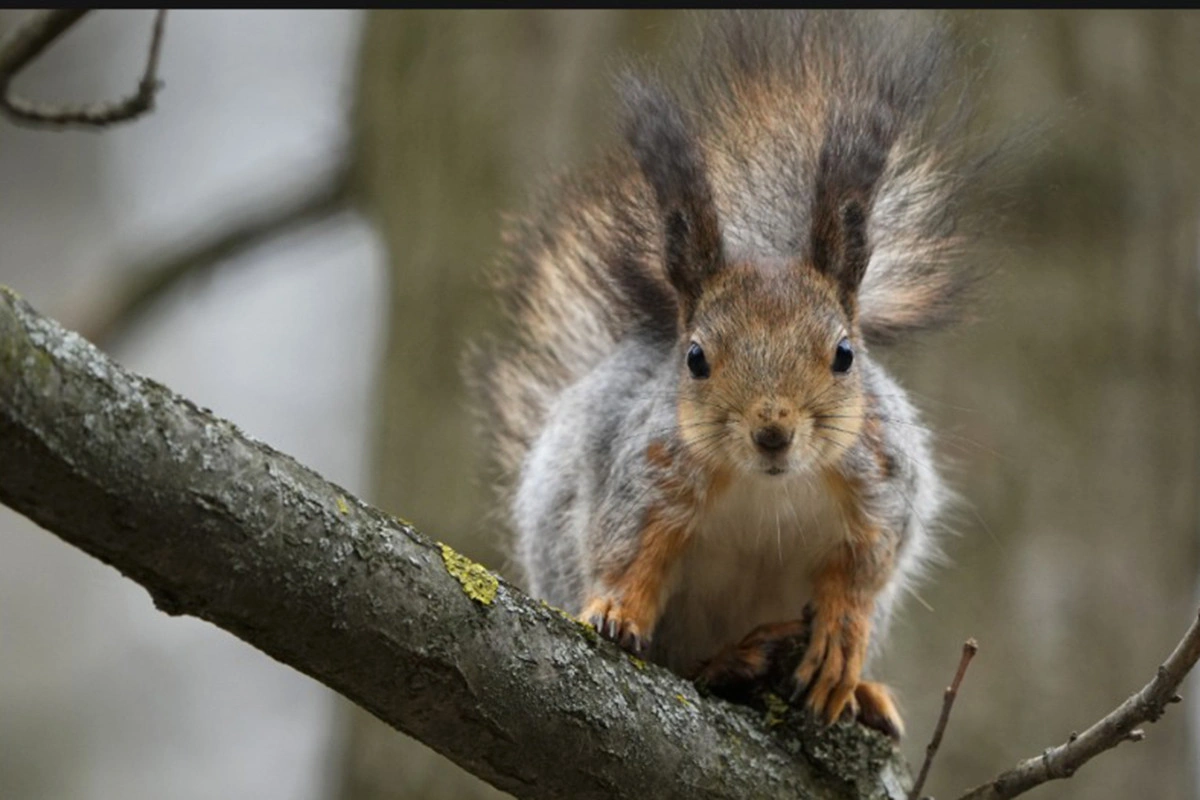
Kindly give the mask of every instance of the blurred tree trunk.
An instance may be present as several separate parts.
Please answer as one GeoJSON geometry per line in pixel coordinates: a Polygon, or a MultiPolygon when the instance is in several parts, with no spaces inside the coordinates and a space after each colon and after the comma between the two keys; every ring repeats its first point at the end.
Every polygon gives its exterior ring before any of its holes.
{"type": "MultiPolygon", "coordinates": [[[[1021,149],[1012,217],[979,323],[899,353],[898,370],[924,409],[967,507],[956,521],[963,538],[946,542],[953,563],[920,592],[933,613],[912,602],[882,672],[899,685],[910,718],[909,758],[918,758],[964,637],[977,636],[981,649],[964,686],[928,790],[945,798],[1085,727],[1143,683],[1174,644],[1194,614],[1200,513],[1200,320],[1197,315],[1197,195],[1200,188],[1200,78],[1193,61],[1200,45],[1200,14],[1124,11],[1054,12],[994,12],[957,18],[964,45],[989,40],[991,74],[974,88],[989,131],[1035,124],[1040,151],[1021,149]]],[[[1148,741],[1097,759],[1071,779],[1032,797],[1194,799],[1194,746],[1186,733],[1187,713],[1173,713],[1147,731],[1148,741]]]]}
{"type": "MultiPolygon", "coordinates": [[[[608,71],[618,53],[648,53],[661,45],[675,17],[649,12],[541,11],[465,12],[374,11],[368,16],[363,44],[357,118],[363,192],[392,264],[390,330],[379,386],[380,428],[375,454],[377,504],[402,511],[417,525],[444,533],[451,545],[492,566],[504,567],[503,535],[481,524],[490,497],[478,481],[478,457],[458,370],[463,348],[496,309],[480,278],[498,249],[501,212],[520,209],[524,193],[554,168],[582,157],[613,127],[608,71]]],[[[347,800],[486,797],[500,794],[438,755],[358,709],[351,709],[342,796],[347,800]]]]}

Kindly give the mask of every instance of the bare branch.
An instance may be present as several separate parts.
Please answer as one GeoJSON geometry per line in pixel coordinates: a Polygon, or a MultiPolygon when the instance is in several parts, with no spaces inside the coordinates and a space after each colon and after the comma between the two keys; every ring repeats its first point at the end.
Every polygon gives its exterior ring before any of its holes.
{"type": "Polygon", "coordinates": [[[386,722],[420,739],[494,785],[525,798],[688,798],[804,797],[819,800],[904,797],[904,766],[886,738],[847,721],[821,731],[800,712],[772,717],[701,696],[690,684],[660,668],[637,662],[585,626],[529,598],[482,567],[418,534],[411,526],[369,506],[311,471],[153,382],[126,372],[83,339],[41,316],[9,291],[0,289],[0,501],[144,585],[162,611],[205,618],[347,696],[386,722]]]}
{"type": "Polygon", "coordinates": [[[1144,687],[1103,718],[1081,733],[1072,733],[1065,743],[1045,750],[1041,755],[1027,759],[989,782],[962,795],[958,800],[1004,800],[1015,797],[1051,780],[1069,778],[1083,765],[1099,754],[1115,747],[1125,741],[1142,741],[1145,733],[1135,726],[1159,720],[1168,704],[1180,702],[1176,690],[1200,657],[1200,618],[1196,618],[1174,650],[1159,667],[1154,678],[1144,687]]]}
{"type": "Polygon", "coordinates": [[[0,108],[13,122],[43,126],[65,126],[104,127],[120,122],[132,120],[153,109],[155,97],[161,85],[157,75],[167,9],[158,10],[155,17],[145,69],[134,94],[115,102],[103,102],[85,106],[59,106],[35,103],[15,95],[11,92],[11,80],[39,53],[86,13],[87,9],[43,11],[16,30],[10,40],[0,47],[0,108]]]}
{"type": "Polygon", "coordinates": [[[235,214],[233,222],[203,236],[185,241],[170,250],[146,259],[143,263],[122,270],[103,293],[89,292],[87,307],[78,313],[80,332],[92,342],[103,345],[114,341],[137,322],[143,312],[186,278],[203,274],[222,263],[280,236],[331,216],[347,208],[352,200],[353,167],[344,156],[340,164],[325,177],[298,193],[276,202],[272,205],[235,214]]]}
{"type": "Polygon", "coordinates": [[[964,643],[959,664],[951,684],[944,692],[942,708],[931,740],[926,749],[926,754],[918,777],[909,794],[909,800],[917,800],[928,776],[933,761],[940,746],[956,696],[970,662],[979,650],[977,644],[972,637],[964,643]]]}
{"type": "Polygon", "coordinates": [[[90,9],[60,9],[38,11],[31,14],[18,25],[0,44],[0,87],[6,88],[11,78],[35,58],[47,47],[86,14],[90,9]]]}

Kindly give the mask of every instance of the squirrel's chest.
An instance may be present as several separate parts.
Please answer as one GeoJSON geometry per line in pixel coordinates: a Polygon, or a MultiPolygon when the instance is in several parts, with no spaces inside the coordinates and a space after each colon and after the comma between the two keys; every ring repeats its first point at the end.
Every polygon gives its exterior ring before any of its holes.
{"type": "Polygon", "coordinates": [[[679,566],[674,591],[655,634],[655,658],[683,671],[698,661],[712,656],[720,647],[737,641],[759,624],[798,618],[811,596],[812,572],[828,552],[844,537],[844,523],[836,506],[819,481],[799,479],[794,481],[745,479],[730,486],[701,517],[679,566]]]}

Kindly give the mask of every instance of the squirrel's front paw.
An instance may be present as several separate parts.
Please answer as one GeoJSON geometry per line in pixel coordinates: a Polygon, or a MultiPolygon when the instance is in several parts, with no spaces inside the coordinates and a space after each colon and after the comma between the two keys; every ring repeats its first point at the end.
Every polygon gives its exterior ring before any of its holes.
{"type": "Polygon", "coordinates": [[[651,623],[625,604],[610,596],[596,596],[589,600],[584,606],[579,619],[593,627],[603,636],[613,641],[630,653],[641,657],[649,646],[651,630],[651,623]]]}
{"type": "Polygon", "coordinates": [[[819,717],[829,724],[837,720],[853,696],[862,672],[867,648],[870,615],[850,608],[842,607],[819,607],[813,620],[809,645],[794,675],[795,687],[792,700],[806,694],[806,705],[819,717]]]}
{"type": "Polygon", "coordinates": [[[727,646],[710,659],[699,665],[691,677],[704,690],[733,701],[747,703],[759,693],[774,690],[776,683],[788,679],[807,642],[810,620],[802,619],[778,623],[770,623],[759,625],[736,644],[727,646]]]}

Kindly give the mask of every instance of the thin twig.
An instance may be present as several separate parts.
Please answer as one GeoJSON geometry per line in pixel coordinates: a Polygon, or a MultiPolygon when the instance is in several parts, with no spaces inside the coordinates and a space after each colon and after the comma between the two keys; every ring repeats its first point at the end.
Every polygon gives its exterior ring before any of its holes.
{"type": "Polygon", "coordinates": [[[324,178],[298,194],[290,196],[272,205],[238,214],[232,224],[217,227],[214,232],[182,243],[170,250],[147,260],[142,264],[122,271],[130,277],[116,280],[116,286],[99,294],[89,293],[86,309],[79,314],[80,320],[76,324],[82,334],[95,344],[110,344],[137,321],[145,310],[185,279],[204,273],[224,262],[291,231],[322,220],[348,207],[352,201],[352,166],[344,156],[341,163],[324,178]]]}
{"type": "Polygon", "coordinates": [[[1179,702],[1178,687],[1200,657],[1200,617],[1197,617],[1171,654],[1157,669],[1155,677],[1138,692],[1129,697],[1119,706],[1082,733],[1072,733],[1065,743],[1045,750],[1040,756],[1027,759],[988,782],[962,795],[958,800],[1008,800],[1050,780],[1068,778],[1081,766],[1099,754],[1126,741],[1142,741],[1145,733],[1136,726],[1158,720],[1168,704],[1179,702]]]}
{"type": "Polygon", "coordinates": [[[0,49],[0,110],[15,122],[34,125],[102,127],[134,119],[153,109],[156,95],[162,84],[157,77],[167,9],[159,9],[155,17],[146,65],[135,93],[116,102],[103,102],[85,106],[59,106],[35,103],[15,95],[11,92],[11,80],[37,55],[79,19],[87,11],[63,10],[42,12],[18,29],[0,49]]]}
{"type": "Polygon", "coordinates": [[[909,794],[909,800],[917,800],[928,776],[933,761],[940,746],[948,721],[949,716],[969,663],[978,651],[978,644],[971,638],[964,643],[959,664],[951,684],[944,692],[942,708],[931,740],[926,749],[926,754],[918,777],[909,794]]]}

